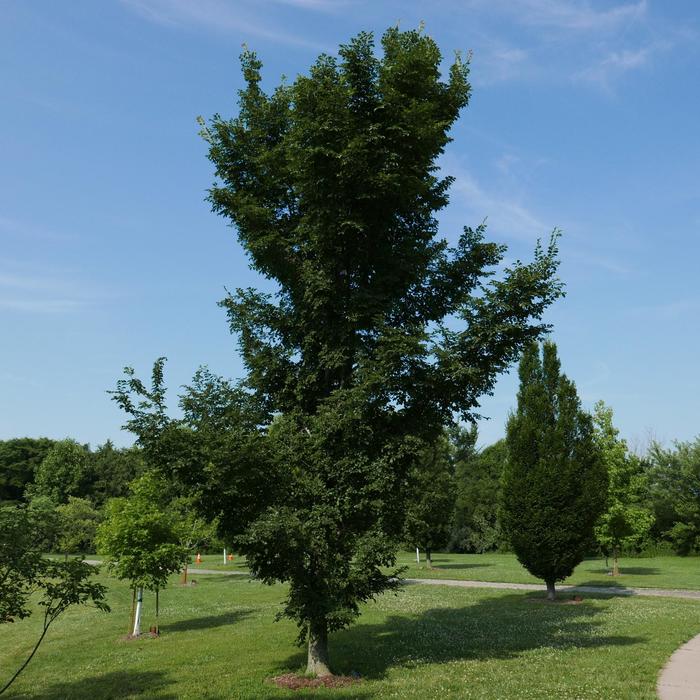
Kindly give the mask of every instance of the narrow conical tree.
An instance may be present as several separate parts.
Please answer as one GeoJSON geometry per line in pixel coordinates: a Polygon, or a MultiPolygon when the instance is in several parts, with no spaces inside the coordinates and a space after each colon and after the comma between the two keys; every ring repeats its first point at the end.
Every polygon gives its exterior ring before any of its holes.
{"type": "Polygon", "coordinates": [[[531,574],[546,581],[548,599],[555,599],[555,583],[568,577],[583,559],[586,547],[592,542],[594,526],[606,503],[607,474],[595,444],[591,416],[582,410],[574,383],[561,373],[555,343],[545,342],[541,354],[538,344],[530,345],[524,353],[519,366],[520,386],[516,412],[510,416],[507,426],[508,459],[503,479],[502,523],[519,560],[531,574]]]}

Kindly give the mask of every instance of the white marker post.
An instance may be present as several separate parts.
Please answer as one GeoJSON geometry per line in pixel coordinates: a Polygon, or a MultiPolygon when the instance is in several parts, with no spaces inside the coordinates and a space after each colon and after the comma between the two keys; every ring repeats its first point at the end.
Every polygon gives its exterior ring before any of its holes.
{"type": "Polygon", "coordinates": [[[418,547],[416,547],[416,559],[418,566],[420,563],[420,551],[418,547]]]}
{"type": "Polygon", "coordinates": [[[132,633],[132,637],[136,637],[140,636],[140,626],[142,609],[143,595],[143,588],[139,586],[137,594],[137,602],[134,620],[134,625],[132,633]]]}
{"type": "Polygon", "coordinates": [[[225,566],[227,562],[226,552],[226,548],[224,548],[223,551],[223,562],[225,566]]]}

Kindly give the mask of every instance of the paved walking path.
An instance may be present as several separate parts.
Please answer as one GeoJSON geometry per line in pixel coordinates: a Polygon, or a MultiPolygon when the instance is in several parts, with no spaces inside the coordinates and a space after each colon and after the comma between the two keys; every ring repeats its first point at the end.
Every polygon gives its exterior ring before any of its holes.
{"type": "Polygon", "coordinates": [[[692,639],[686,644],[677,649],[661,672],[657,684],[657,693],[660,700],[698,700],[700,696],[700,634],[692,639]]]}
{"type": "Polygon", "coordinates": [[[248,571],[234,570],[223,570],[205,569],[201,569],[196,566],[189,565],[188,573],[190,576],[194,574],[207,574],[232,575],[242,575],[246,576],[250,575],[248,571]]]}
{"type": "MultiPolygon", "coordinates": [[[[587,593],[626,596],[646,596],[696,599],[700,600],[700,590],[667,589],[649,588],[634,588],[619,586],[583,586],[567,585],[558,587],[557,591],[563,593],[587,593]]],[[[403,579],[405,583],[410,584],[441,585],[470,588],[482,588],[510,590],[545,591],[545,587],[540,584],[530,584],[448,579],[409,578],[403,579]]],[[[248,575],[248,572],[239,570],[224,570],[202,569],[195,566],[190,566],[189,574],[248,575]]]]}
{"type": "MultiPolygon", "coordinates": [[[[700,599],[700,591],[676,589],[636,588],[618,586],[583,586],[567,585],[557,587],[557,592],[566,593],[579,592],[627,596],[645,596],[700,599]]],[[[545,587],[540,584],[529,584],[443,579],[404,579],[407,583],[414,584],[444,585],[471,588],[487,588],[534,591],[546,591],[545,587]]]]}

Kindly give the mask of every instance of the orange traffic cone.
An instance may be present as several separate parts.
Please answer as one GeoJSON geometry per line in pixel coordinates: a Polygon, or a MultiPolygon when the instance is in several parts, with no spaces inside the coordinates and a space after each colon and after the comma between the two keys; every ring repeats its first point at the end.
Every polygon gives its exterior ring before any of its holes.
{"type": "Polygon", "coordinates": [[[200,553],[197,553],[195,561],[196,564],[201,564],[202,560],[201,555],[200,553]]]}

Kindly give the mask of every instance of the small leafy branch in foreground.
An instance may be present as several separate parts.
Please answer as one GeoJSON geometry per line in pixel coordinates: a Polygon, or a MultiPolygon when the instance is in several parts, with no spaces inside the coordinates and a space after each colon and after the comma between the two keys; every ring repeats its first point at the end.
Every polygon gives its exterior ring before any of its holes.
{"type": "Polygon", "coordinates": [[[26,508],[14,506],[1,506],[0,511],[0,623],[10,623],[33,614],[28,604],[30,597],[36,593],[40,594],[38,605],[43,611],[42,632],[28,657],[14,674],[0,689],[0,695],[6,691],[23,671],[34,656],[52,624],[71,606],[89,604],[107,613],[110,609],[104,600],[106,591],[104,586],[91,580],[97,569],[81,560],[55,561],[42,557],[36,545],[43,537],[43,524],[26,508]]]}

